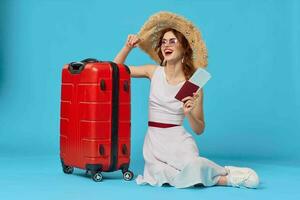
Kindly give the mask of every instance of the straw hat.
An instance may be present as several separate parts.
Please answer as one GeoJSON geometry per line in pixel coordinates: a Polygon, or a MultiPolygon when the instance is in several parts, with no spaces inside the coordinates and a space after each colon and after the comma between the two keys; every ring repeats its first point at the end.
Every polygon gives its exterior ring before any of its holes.
{"type": "Polygon", "coordinates": [[[160,65],[161,61],[158,55],[158,52],[155,51],[155,48],[159,41],[158,41],[161,35],[161,31],[167,28],[171,28],[176,30],[183,34],[189,43],[193,51],[193,62],[195,67],[207,67],[207,51],[206,46],[201,36],[201,34],[197,27],[191,22],[185,18],[176,14],[169,12],[158,12],[150,17],[139,31],[138,36],[141,40],[139,43],[139,47],[144,51],[154,60],[160,65]]]}

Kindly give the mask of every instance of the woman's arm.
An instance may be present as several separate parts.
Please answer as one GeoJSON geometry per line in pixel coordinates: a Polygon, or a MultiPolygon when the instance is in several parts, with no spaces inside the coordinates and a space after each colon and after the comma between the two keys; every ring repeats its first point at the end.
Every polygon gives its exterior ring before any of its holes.
{"type": "Polygon", "coordinates": [[[198,135],[202,134],[205,128],[204,116],[203,107],[203,90],[201,89],[198,93],[194,93],[194,97],[187,97],[182,100],[184,102],[185,102],[183,106],[185,116],[187,117],[191,127],[196,134],[198,135]]]}
{"type": "MultiPolygon", "coordinates": [[[[119,63],[123,64],[125,61],[128,55],[133,48],[137,47],[137,46],[140,41],[140,39],[135,35],[129,34],[126,42],[124,46],[121,50],[117,55],[114,60],[115,63],[119,63]]],[[[135,77],[138,78],[143,77],[151,79],[153,73],[156,67],[155,65],[144,65],[142,66],[137,66],[139,67],[133,66],[129,66],[129,68],[131,73],[131,77],[135,77]]]]}
{"type": "Polygon", "coordinates": [[[129,66],[130,71],[131,73],[131,77],[139,78],[142,77],[146,78],[151,79],[154,72],[157,66],[153,65],[144,65],[142,66],[137,66],[139,67],[133,66],[129,66]]]}
{"type": "Polygon", "coordinates": [[[128,55],[133,48],[135,48],[140,41],[140,39],[135,35],[129,34],[131,35],[128,35],[127,39],[124,46],[121,50],[117,55],[114,60],[115,63],[118,63],[123,64],[125,61],[128,55]]]}
{"type": "Polygon", "coordinates": [[[117,63],[123,64],[125,61],[128,55],[132,49],[132,48],[126,45],[125,45],[117,55],[114,59],[114,62],[117,63]]]}

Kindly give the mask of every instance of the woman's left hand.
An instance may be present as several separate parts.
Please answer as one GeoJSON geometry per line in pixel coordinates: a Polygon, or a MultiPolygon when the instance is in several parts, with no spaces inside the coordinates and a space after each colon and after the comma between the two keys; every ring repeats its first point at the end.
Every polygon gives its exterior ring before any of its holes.
{"type": "Polygon", "coordinates": [[[199,96],[200,95],[199,92],[195,92],[197,93],[193,93],[193,97],[189,96],[182,99],[183,104],[183,108],[184,114],[185,116],[189,114],[190,114],[190,113],[193,109],[195,106],[195,101],[199,96]]]}

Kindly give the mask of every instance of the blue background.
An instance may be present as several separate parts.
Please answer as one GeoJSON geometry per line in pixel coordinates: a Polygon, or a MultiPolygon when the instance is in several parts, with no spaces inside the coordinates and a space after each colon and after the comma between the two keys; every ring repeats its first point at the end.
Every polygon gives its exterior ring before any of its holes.
{"type": "MultiPolygon", "coordinates": [[[[93,57],[103,60],[113,60],[124,44],[128,34],[137,33],[148,17],[158,11],[165,10],[183,15],[195,23],[200,29],[207,46],[209,54],[208,71],[212,74],[212,78],[204,88],[204,106],[206,129],[203,135],[194,137],[198,143],[201,155],[222,164],[244,165],[256,168],[265,184],[260,191],[233,190],[239,195],[245,193],[253,197],[259,192],[261,197],[267,197],[262,195],[274,195],[274,191],[288,180],[299,181],[300,155],[299,151],[300,131],[300,64],[299,60],[300,44],[300,3],[296,0],[264,0],[260,1],[238,0],[141,1],[135,0],[122,1],[38,0],[0,0],[0,160],[1,178],[0,183],[6,186],[7,190],[0,190],[0,194],[9,195],[12,199],[21,193],[11,194],[17,188],[26,185],[27,189],[23,189],[24,197],[32,198],[31,186],[44,180],[44,176],[51,177],[50,182],[58,188],[52,190],[41,184],[39,189],[50,196],[45,195],[50,199],[59,197],[63,190],[62,185],[67,182],[74,184],[74,195],[80,199],[82,184],[89,190],[94,187],[120,188],[124,187],[119,174],[105,185],[96,185],[88,179],[82,179],[78,171],[78,176],[70,177],[61,173],[59,162],[59,128],[61,71],[63,64],[89,57],[93,57]],[[287,171],[286,175],[278,175],[283,171],[287,171]],[[24,181],[19,183],[15,179],[24,181]],[[295,173],[299,178],[294,178],[295,173]]],[[[142,173],[143,167],[142,146],[147,127],[149,84],[147,79],[132,79],[132,160],[131,167],[137,174],[142,173]]],[[[135,191],[159,191],[167,197],[171,194],[164,192],[171,191],[176,197],[199,194],[199,189],[179,190],[171,188],[138,187],[132,182],[127,184],[135,191]]],[[[140,65],[154,63],[148,56],[138,49],[134,49],[126,60],[127,65],[140,65]]],[[[220,187],[202,190],[204,196],[218,198],[220,187]]],[[[287,187],[282,194],[295,196],[293,189],[287,187]]],[[[118,198],[105,189],[107,195],[118,198]]],[[[192,132],[186,120],[185,127],[192,132]]],[[[231,190],[226,187],[229,195],[231,190]]],[[[130,191],[123,190],[131,195],[130,191]]]]}

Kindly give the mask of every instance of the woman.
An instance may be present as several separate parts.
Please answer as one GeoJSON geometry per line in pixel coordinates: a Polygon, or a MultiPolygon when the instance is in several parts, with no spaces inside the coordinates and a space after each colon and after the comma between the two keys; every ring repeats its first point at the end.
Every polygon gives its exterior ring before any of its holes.
{"type": "Polygon", "coordinates": [[[205,186],[222,185],[240,187],[257,188],[259,181],[257,174],[251,168],[245,168],[229,166],[222,167],[207,159],[199,156],[199,152],[196,144],[191,134],[186,131],[182,125],[184,117],[187,117],[189,123],[193,131],[198,135],[203,133],[205,126],[203,108],[203,90],[201,89],[198,93],[194,93],[193,97],[186,97],[181,102],[174,98],[176,94],[185,81],[191,77],[197,67],[205,67],[207,64],[207,54],[204,42],[199,31],[191,22],[180,16],[167,12],[161,12],[152,16],[144,25],[138,35],[129,35],[125,45],[113,61],[117,63],[124,63],[127,56],[132,49],[138,46],[153,58],[160,66],[154,65],[134,66],[130,66],[131,77],[144,77],[151,80],[151,84],[149,100],[149,125],[147,133],[145,137],[143,152],[145,163],[144,172],[143,176],[139,175],[136,180],[138,184],[149,184],[155,186],[160,186],[166,183],[178,188],[182,188],[200,184],[205,186]]]}

